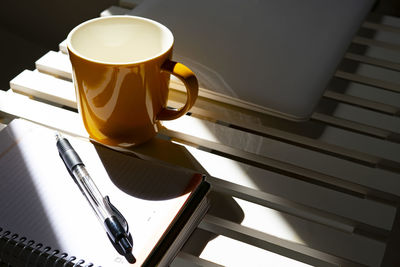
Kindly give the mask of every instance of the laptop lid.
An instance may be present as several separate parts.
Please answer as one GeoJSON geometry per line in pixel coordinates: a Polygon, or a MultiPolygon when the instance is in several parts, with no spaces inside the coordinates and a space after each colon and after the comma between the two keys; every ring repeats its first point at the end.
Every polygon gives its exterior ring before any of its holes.
{"type": "Polygon", "coordinates": [[[306,0],[302,1],[292,0],[206,0],[198,1],[176,0],[144,0],[129,14],[150,18],[160,22],[170,28],[175,38],[173,59],[186,65],[194,71],[200,82],[200,86],[211,91],[208,95],[216,100],[229,103],[292,120],[307,120],[311,115],[353,37],[373,4],[374,0],[306,0]]]}

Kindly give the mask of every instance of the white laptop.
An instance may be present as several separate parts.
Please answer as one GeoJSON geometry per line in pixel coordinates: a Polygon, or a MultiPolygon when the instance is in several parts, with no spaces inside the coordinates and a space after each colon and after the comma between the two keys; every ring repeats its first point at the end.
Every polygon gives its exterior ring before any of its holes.
{"type": "Polygon", "coordinates": [[[150,18],[158,21],[170,28],[175,37],[174,54],[173,59],[186,65],[196,73],[201,87],[211,90],[210,96],[220,101],[232,103],[276,116],[298,121],[306,120],[310,117],[353,37],[373,5],[374,0],[201,0],[144,0],[129,14],[150,18]]]}

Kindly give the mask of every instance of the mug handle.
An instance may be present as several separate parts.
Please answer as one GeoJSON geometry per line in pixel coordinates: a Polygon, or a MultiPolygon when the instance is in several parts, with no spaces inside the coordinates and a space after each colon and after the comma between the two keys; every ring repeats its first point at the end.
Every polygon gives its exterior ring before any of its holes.
{"type": "Polygon", "coordinates": [[[172,61],[167,59],[161,67],[161,71],[164,71],[173,75],[180,79],[185,85],[187,94],[187,98],[186,102],[184,106],[177,110],[173,110],[164,108],[158,113],[157,118],[159,120],[172,120],[180,117],[186,113],[194,104],[198,95],[198,83],[197,79],[192,71],[184,65],[180,63],[172,61]]]}

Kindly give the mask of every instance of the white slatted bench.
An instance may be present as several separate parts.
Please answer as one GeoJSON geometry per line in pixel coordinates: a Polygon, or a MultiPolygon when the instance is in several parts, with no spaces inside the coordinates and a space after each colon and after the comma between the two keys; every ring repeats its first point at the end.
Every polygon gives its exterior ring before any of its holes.
{"type": "MultiPolygon", "coordinates": [[[[211,195],[212,207],[173,263],[174,266],[301,266],[305,265],[326,266],[379,266],[390,261],[394,225],[400,224],[396,218],[400,192],[400,19],[384,17],[383,25],[367,20],[362,26],[364,30],[375,30],[374,39],[359,35],[355,37],[321,102],[310,121],[302,123],[289,122],[257,112],[236,101],[222,103],[205,89],[201,89],[199,98],[191,112],[176,121],[164,122],[162,131],[154,140],[131,150],[151,160],[161,160],[208,173],[213,189],[211,195]],[[344,64],[358,66],[350,72],[344,64]],[[356,52],[359,47],[365,47],[362,54],[356,52]]],[[[0,107],[2,122],[6,124],[11,118],[20,117],[85,138],[86,134],[76,109],[76,103],[71,76],[71,68],[63,41],[59,51],[50,51],[37,61],[35,70],[25,70],[11,81],[9,92],[0,91],[0,107]]],[[[172,79],[169,106],[180,106],[184,101],[183,85],[172,79]]],[[[102,15],[124,14],[132,7],[128,1],[120,1],[126,5],[105,10],[102,15]]]]}

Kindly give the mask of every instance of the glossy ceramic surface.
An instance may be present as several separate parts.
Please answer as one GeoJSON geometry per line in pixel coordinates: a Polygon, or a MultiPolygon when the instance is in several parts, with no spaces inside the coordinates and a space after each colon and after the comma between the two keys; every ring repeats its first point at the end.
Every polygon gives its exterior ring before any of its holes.
{"type": "Polygon", "coordinates": [[[68,50],[73,69],[73,76],[79,110],[86,128],[91,137],[104,144],[114,146],[130,146],[142,143],[153,137],[158,130],[158,120],[174,119],[183,115],[194,104],[198,90],[197,80],[193,73],[182,64],[171,61],[173,45],[173,38],[171,32],[164,26],[156,22],[138,17],[118,16],[95,19],[84,23],[76,27],[69,35],[67,41],[68,50]],[[178,110],[172,110],[166,109],[170,73],[174,74],[184,82],[187,88],[188,95],[186,105],[178,110]],[[149,42],[158,42],[157,49],[147,49],[145,44],[149,42]],[[133,41],[132,49],[137,51],[130,51],[130,45],[133,41]],[[136,41],[136,37],[142,39],[136,41]],[[114,41],[119,38],[123,40],[114,41]]]}

